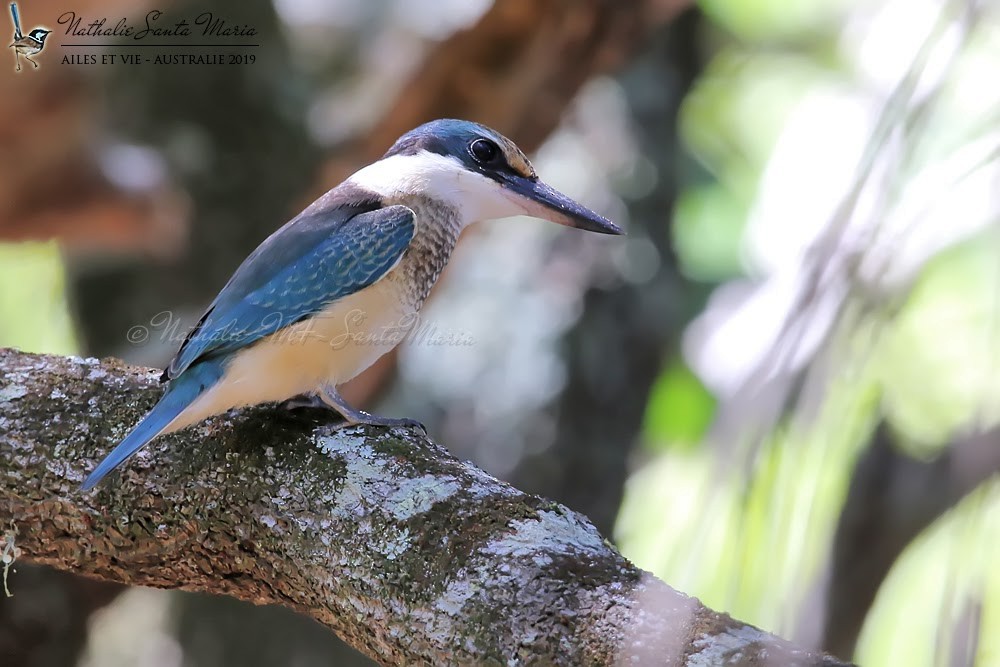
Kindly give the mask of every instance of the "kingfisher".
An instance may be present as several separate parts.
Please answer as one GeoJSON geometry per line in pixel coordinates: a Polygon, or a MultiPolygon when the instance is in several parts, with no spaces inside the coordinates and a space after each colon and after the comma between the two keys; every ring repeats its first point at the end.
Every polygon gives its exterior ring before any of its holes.
{"type": "Polygon", "coordinates": [[[336,388],[353,378],[401,341],[399,336],[386,335],[413,321],[450,257],[463,229],[474,222],[525,215],[588,231],[622,235],[620,227],[541,182],[526,156],[513,142],[492,129],[466,120],[440,119],[423,125],[401,136],[381,159],[363,168],[318,199],[259,245],[242,263],[187,336],[160,379],[167,387],[159,402],[87,478],[81,489],[88,490],[157,435],[173,432],[233,408],[271,402],[303,400],[331,408],[342,416],[344,425],[424,427],[413,419],[380,417],[351,407],[336,388]]]}

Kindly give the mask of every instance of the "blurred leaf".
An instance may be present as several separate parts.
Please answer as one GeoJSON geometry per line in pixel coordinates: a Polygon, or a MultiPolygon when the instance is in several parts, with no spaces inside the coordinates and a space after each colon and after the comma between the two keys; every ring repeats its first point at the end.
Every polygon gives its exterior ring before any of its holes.
{"type": "Polygon", "coordinates": [[[77,345],[66,301],[65,278],[62,260],[58,246],[53,243],[24,243],[13,245],[0,245],[0,346],[17,347],[25,351],[70,354],[77,350],[77,345]]]}
{"type": "Polygon", "coordinates": [[[817,418],[783,428],[763,443],[751,462],[745,443],[731,442],[685,450],[668,449],[630,479],[616,528],[616,539],[624,554],[638,565],[713,607],[723,609],[778,634],[793,635],[803,627],[800,606],[823,566],[857,452],[877,410],[876,387],[869,371],[847,364],[831,382],[828,396],[817,418]]]}
{"type": "Polygon", "coordinates": [[[832,77],[829,70],[800,55],[781,53],[748,53],[730,47],[715,57],[694,89],[684,101],[681,123],[682,135],[694,154],[707,164],[722,182],[742,195],[753,197],[757,180],[788,120],[797,105],[814,87],[829,83],[832,77]]]}
{"type": "Polygon", "coordinates": [[[683,269],[694,278],[716,281],[733,276],[741,267],[742,235],[758,193],[759,184],[775,146],[797,106],[813,91],[832,82],[830,71],[802,57],[788,54],[746,54],[732,47],[718,54],[682,107],[681,133],[692,155],[716,180],[706,185],[704,175],[682,192],[675,209],[675,240],[683,269]]]}
{"type": "Polygon", "coordinates": [[[738,35],[746,38],[763,39],[795,35],[814,31],[836,17],[841,9],[850,4],[850,0],[700,0],[699,4],[705,12],[717,22],[738,35]]]}
{"type": "Polygon", "coordinates": [[[941,255],[928,266],[888,331],[876,359],[884,393],[884,409],[892,424],[927,455],[936,452],[956,431],[967,430],[971,424],[993,422],[1000,417],[1000,262],[1000,234],[993,232],[941,255]]]}
{"type": "Polygon", "coordinates": [[[655,450],[678,446],[688,448],[697,444],[703,437],[711,421],[715,406],[715,400],[700,382],[683,363],[677,361],[664,372],[653,386],[646,413],[644,429],[648,446],[655,450]]]}
{"type": "Polygon", "coordinates": [[[938,521],[906,549],[895,565],[880,591],[860,637],[856,661],[864,665],[907,665],[911,667],[931,667],[951,663],[947,658],[948,642],[938,645],[942,638],[950,637],[966,600],[983,604],[976,665],[1000,665],[1000,597],[1000,571],[996,566],[1000,559],[1000,481],[995,481],[976,491],[938,521]]]}
{"type": "Polygon", "coordinates": [[[676,206],[673,228],[675,249],[682,269],[686,275],[697,280],[719,282],[740,274],[741,268],[740,256],[743,230],[746,220],[748,203],[737,199],[732,193],[718,185],[688,188],[681,194],[676,206]]]}

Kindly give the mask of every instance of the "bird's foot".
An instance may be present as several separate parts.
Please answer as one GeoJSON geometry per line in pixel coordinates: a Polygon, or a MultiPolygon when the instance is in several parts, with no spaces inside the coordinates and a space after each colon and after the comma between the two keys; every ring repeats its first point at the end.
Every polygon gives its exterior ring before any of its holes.
{"type": "Polygon", "coordinates": [[[341,414],[346,421],[343,425],[338,425],[338,429],[346,426],[363,424],[372,426],[413,428],[419,430],[423,435],[427,435],[426,427],[418,421],[410,418],[390,418],[377,416],[351,407],[340,395],[335,386],[327,385],[322,388],[317,395],[324,403],[341,414]]]}

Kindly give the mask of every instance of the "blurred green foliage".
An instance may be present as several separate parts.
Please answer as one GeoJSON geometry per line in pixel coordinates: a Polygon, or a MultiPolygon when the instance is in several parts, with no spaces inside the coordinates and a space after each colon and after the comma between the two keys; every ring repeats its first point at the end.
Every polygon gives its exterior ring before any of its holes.
{"type": "Polygon", "coordinates": [[[65,354],[71,354],[78,349],[66,299],[65,275],[60,251],[55,243],[0,244],[0,346],[19,348],[26,351],[65,354]]]}
{"type": "Polygon", "coordinates": [[[741,38],[768,40],[798,36],[813,30],[820,30],[825,22],[836,16],[840,8],[848,4],[849,0],[700,0],[699,4],[705,13],[717,23],[741,38]]]}
{"type": "MultiPolygon", "coordinates": [[[[892,321],[858,327],[845,348],[867,347],[855,364],[842,366],[817,418],[797,420],[769,438],[757,452],[734,443],[692,447],[705,433],[711,400],[691,373],[677,364],[664,374],[650,404],[646,435],[660,455],[631,478],[617,526],[618,541],[626,555],[680,589],[738,617],[790,636],[802,630],[799,610],[822,574],[854,461],[877,417],[883,414],[918,455],[930,456],[977,422],[994,424],[1000,416],[1000,273],[1000,235],[991,233],[941,256],[928,269],[892,321]]],[[[1000,648],[1000,514],[1000,483],[993,483],[936,522],[930,531],[912,544],[894,568],[866,624],[856,660],[865,665],[942,665],[940,644],[967,598],[983,605],[979,664],[997,664],[1000,648]]]]}
{"type": "Polygon", "coordinates": [[[659,446],[668,445],[689,448],[696,446],[702,439],[712,419],[715,407],[715,400],[698,379],[679,359],[662,374],[652,388],[645,420],[646,444],[655,450],[659,446]]]}
{"type": "Polygon", "coordinates": [[[879,594],[859,642],[858,659],[862,665],[933,665],[956,664],[949,659],[954,643],[966,643],[968,639],[960,635],[949,638],[952,629],[968,619],[963,617],[968,611],[966,600],[979,605],[982,615],[976,639],[975,665],[1000,665],[1000,577],[996,571],[1000,559],[1000,482],[994,481],[980,488],[933,525],[910,546],[893,568],[879,594]]]}
{"type": "MultiPolygon", "coordinates": [[[[787,636],[817,630],[801,612],[822,587],[834,532],[855,461],[876,421],[885,418],[912,455],[931,458],[963,433],[1000,421],[1000,233],[990,231],[940,254],[922,270],[915,284],[881,309],[850,309],[850,322],[840,322],[834,373],[817,414],[790,417],[760,443],[708,442],[714,400],[679,358],[668,368],[653,391],[645,421],[645,445],[656,457],[635,473],[628,484],[616,531],[623,553],[674,586],[740,618],[787,636]]],[[[700,4],[721,32],[713,60],[684,106],[682,131],[687,147],[715,180],[698,179],[681,195],[675,213],[675,243],[683,269],[697,279],[720,282],[745,272],[741,236],[751,215],[765,169],[789,116],[812,90],[839,85],[869,86],[830,49],[854,10],[879,4],[845,0],[746,1],[702,0],[700,4]]],[[[981,606],[976,665],[1000,664],[1000,492],[1000,483],[990,483],[971,495],[912,543],[892,570],[868,618],[854,660],[872,666],[945,664],[955,644],[970,641],[955,630],[970,601],[981,606]]],[[[995,113],[985,125],[955,121],[970,110],[981,112],[985,99],[970,91],[963,73],[1000,72],[1000,44],[993,29],[975,32],[940,104],[927,112],[947,122],[926,121],[911,164],[919,165],[996,126],[995,113]]]]}
{"type": "Polygon", "coordinates": [[[978,425],[987,426],[1000,419],[1000,253],[1000,234],[990,233],[938,257],[927,267],[903,308],[896,316],[873,359],[884,394],[883,408],[895,427],[907,436],[906,441],[932,454],[955,433],[978,425]]]}

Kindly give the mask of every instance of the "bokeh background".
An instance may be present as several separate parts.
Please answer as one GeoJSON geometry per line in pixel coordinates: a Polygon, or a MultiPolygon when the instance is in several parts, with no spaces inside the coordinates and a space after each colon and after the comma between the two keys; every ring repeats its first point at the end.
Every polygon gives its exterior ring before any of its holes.
{"type": "MultiPolygon", "coordinates": [[[[61,64],[63,33],[53,34],[36,70],[0,66],[0,345],[41,352],[119,357],[152,367],[166,363],[186,331],[249,250],[316,196],[383,152],[397,135],[432,117],[464,117],[490,124],[522,144],[545,180],[627,227],[627,239],[595,237],[524,219],[493,222],[468,230],[425,312],[426,335],[413,339],[346,388],[356,405],[421,419],[438,441],[497,476],[583,512],[636,563],[705,603],[787,637],[869,665],[1000,665],[1000,117],[1000,6],[988,0],[210,0],[205,1],[21,0],[24,23],[53,26],[62,12],[140,20],[150,8],[186,18],[207,10],[257,28],[254,65],[114,67],[61,64]]],[[[118,587],[19,563],[8,579],[14,598],[0,597],[0,665],[154,667],[367,665],[324,629],[289,612],[199,595],[118,587]]]]}

